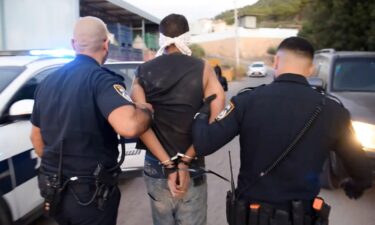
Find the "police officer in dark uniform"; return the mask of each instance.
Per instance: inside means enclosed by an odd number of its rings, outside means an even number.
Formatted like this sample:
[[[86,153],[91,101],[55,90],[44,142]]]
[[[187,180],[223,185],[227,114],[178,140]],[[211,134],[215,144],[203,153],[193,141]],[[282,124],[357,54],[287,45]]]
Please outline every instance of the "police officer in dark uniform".
[[[348,197],[357,198],[361,196],[366,188],[371,187],[371,171],[363,149],[354,136],[349,113],[345,108],[336,101],[311,88],[306,79],[313,71],[312,61],[314,50],[310,43],[300,37],[292,37],[284,40],[279,46],[275,60],[275,80],[271,84],[253,89],[245,89],[232,99],[230,103],[226,108],[217,118],[215,122],[209,125],[207,113],[201,113],[197,116],[193,125],[193,142],[198,156],[205,156],[214,152],[238,135],[240,136],[241,164],[238,179],[238,184],[235,194],[235,215],[229,215],[228,222],[234,224],[286,225],[291,224],[295,225],[328,224],[329,207],[320,199],[316,198],[320,190],[319,179],[323,164],[330,151],[334,151],[341,159],[350,178],[342,185]],[[233,208],[229,202],[229,211]]]
[[[77,54],[75,59],[52,74],[41,83],[36,92],[34,108],[31,121],[33,125],[31,137],[36,152],[42,159],[39,178],[39,186],[45,201],[43,209],[46,214],[52,217],[61,225],[96,224],[115,225],[120,197],[120,192],[117,186],[117,177],[120,171],[117,160],[119,154],[117,133],[125,137],[136,137],[148,129],[151,119],[151,113],[147,106],[133,103],[125,91],[122,77],[102,68],[108,54],[109,41],[107,36],[108,32],[105,24],[100,19],[93,17],[85,17],[76,22],[72,44]]]

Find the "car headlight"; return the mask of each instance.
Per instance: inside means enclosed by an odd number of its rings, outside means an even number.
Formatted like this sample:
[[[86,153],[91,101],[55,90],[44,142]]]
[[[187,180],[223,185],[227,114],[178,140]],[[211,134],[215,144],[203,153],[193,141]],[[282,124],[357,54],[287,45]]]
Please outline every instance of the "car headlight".
[[[352,121],[352,124],[356,134],[357,138],[360,142],[364,148],[365,151],[375,151],[375,125],[361,122],[356,121]]]

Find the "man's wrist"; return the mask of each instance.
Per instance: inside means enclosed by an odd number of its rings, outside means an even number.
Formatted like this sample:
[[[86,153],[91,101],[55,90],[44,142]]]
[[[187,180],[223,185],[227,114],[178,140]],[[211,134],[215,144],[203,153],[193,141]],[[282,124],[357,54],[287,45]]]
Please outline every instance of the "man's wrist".
[[[170,160],[172,159],[169,159],[159,162],[159,164],[165,167],[172,166],[170,165],[175,165],[174,161]]]
[[[192,162],[188,161],[180,160],[178,164],[179,169],[181,167],[186,168],[190,167],[191,163]]]

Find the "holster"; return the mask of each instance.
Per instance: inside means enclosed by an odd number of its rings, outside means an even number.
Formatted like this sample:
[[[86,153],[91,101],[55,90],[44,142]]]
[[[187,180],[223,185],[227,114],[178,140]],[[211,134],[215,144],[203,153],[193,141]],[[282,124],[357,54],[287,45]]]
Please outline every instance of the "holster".
[[[41,196],[44,198],[43,208],[43,212],[45,216],[52,217],[56,214],[60,201],[61,197],[61,195],[63,191],[61,183],[57,180],[57,175],[48,175],[41,172],[39,172],[38,177],[38,184],[40,191]]]
[[[96,199],[98,207],[98,209],[103,210],[104,210],[106,204],[108,199],[111,197],[118,182],[118,177],[121,171],[122,170],[114,171],[109,171],[106,169],[100,164],[99,163],[94,173],[94,175],[98,189],[98,191],[96,195]]]
[[[115,190],[116,186],[112,186],[102,185],[99,189],[97,194],[96,197],[97,205],[98,209],[103,211],[105,208],[108,201],[113,194]]]
[[[93,174],[95,179],[98,183],[103,184],[108,186],[112,186],[117,185],[119,175],[121,171],[119,168],[117,171],[110,171],[105,168],[104,167],[103,165],[99,164],[98,163],[96,170],[95,168],[94,174]]]

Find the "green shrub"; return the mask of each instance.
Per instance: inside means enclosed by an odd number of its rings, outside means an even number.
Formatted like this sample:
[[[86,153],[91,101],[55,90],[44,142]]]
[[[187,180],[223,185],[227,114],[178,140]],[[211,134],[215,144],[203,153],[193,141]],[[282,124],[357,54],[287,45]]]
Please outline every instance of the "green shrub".
[[[201,58],[205,57],[205,53],[204,49],[199,45],[197,44],[193,44],[189,46],[192,52],[192,56],[199,58]]]

